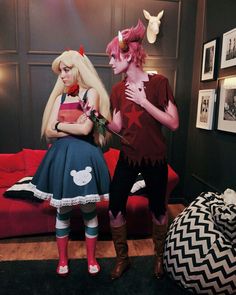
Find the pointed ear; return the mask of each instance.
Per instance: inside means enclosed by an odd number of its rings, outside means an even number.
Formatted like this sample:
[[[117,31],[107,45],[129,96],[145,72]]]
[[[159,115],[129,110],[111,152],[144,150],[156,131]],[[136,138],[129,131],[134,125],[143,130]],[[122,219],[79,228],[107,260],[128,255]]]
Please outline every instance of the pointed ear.
[[[159,21],[161,19],[164,13],[164,10],[162,10],[162,11],[158,13],[157,18]]]
[[[143,11],[144,15],[147,20],[150,20],[151,16],[148,11],[147,11],[143,9]]]

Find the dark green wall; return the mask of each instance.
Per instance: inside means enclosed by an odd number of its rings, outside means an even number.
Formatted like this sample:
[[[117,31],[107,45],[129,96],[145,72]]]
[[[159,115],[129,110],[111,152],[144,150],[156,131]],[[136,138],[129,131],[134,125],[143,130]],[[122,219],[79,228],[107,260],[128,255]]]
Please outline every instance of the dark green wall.
[[[194,65],[189,126],[187,146],[185,175],[184,184],[184,191],[185,197],[189,200],[193,200],[201,191],[217,191],[222,192],[227,188],[231,188],[236,190],[235,172],[236,164],[235,150],[236,144],[236,134],[217,130],[217,114],[219,101],[218,84],[220,78],[232,75],[236,75],[236,66],[224,69],[220,69],[221,50],[223,33],[224,33],[236,27],[236,20],[235,16],[236,6],[236,1],[230,0],[207,0],[198,2],[194,58]],[[215,118],[213,130],[209,130],[199,129],[195,127],[196,121],[198,93],[199,89],[216,89],[217,93],[217,99],[215,107]],[[219,38],[219,51],[216,58],[217,74],[217,79],[213,81],[200,82],[201,60],[201,52],[203,43],[215,38]]]

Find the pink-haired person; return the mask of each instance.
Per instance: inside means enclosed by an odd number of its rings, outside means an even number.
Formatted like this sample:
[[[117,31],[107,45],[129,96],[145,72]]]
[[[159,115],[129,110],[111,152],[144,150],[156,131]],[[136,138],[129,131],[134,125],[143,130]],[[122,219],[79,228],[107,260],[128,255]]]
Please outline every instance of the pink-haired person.
[[[111,279],[118,279],[130,266],[130,261],[128,255],[127,235],[126,224],[126,206],[129,193],[139,173],[141,173],[145,181],[150,210],[152,214],[153,224],[153,236],[155,255],[155,260],[154,273],[158,279],[163,275],[163,250],[168,220],[167,216],[166,193],[168,172],[166,151],[167,149],[165,139],[162,133],[162,125],[175,132],[179,125],[179,121],[177,107],[167,78],[159,74],[148,74],[143,70],[146,54],[142,44],[145,33],[145,27],[139,19],[137,26],[122,30],[108,45],[106,50],[110,57],[110,64],[115,74],[124,74],[124,79],[112,87],[111,96],[111,103],[113,111],[113,117],[112,122],[108,125],[110,129],[122,135],[120,155],[112,181],[110,189],[109,211],[111,231],[117,257],[115,266],[111,273]]]

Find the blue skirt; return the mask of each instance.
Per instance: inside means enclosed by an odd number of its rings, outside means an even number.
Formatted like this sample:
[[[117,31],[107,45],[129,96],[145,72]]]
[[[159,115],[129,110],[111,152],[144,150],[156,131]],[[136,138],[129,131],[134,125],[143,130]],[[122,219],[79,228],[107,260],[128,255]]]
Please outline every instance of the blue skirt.
[[[65,206],[70,206],[80,204],[84,204],[108,199],[109,193],[110,175],[105,161],[101,149],[94,144],[77,137],[68,136],[57,140],[49,149],[39,167],[31,182],[31,187],[34,191],[34,195],[40,199],[49,200],[51,205],[58,208]]]

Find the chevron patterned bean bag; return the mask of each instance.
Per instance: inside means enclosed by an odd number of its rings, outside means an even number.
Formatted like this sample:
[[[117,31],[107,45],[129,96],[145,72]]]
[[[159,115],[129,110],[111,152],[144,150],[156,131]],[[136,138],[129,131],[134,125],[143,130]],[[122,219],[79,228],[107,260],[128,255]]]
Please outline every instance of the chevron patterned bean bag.
[[[219,294],[223,295],[236,294],[236,199],[232,202],[225,202],[224,195],[209,192],[200,194],[173,222],[170,226],[165,243],[164,260],[164,266],[166,273],[182,287],[194,294],[205,294],[214,295]]]

